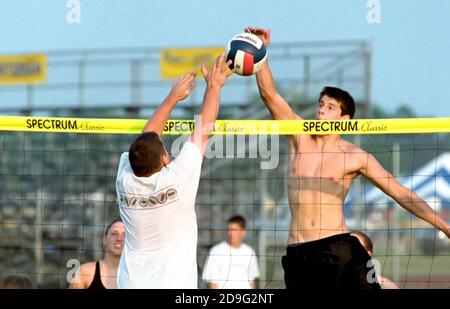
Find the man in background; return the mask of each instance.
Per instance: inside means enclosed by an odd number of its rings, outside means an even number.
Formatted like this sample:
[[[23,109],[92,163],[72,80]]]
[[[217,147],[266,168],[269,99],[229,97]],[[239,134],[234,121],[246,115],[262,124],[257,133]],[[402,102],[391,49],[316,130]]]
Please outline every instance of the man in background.
[[[246,222],[243,216],[237,215],[228,219],[227,224],[228,240],[220,243],[212,247],[207,258],[203,272],[203,278],[208,284],[210,289],[247,289],[256,288],[256,280],[259,276],[259,271],[256,254],[252,248],[243,242],[246,232]]]
[[[106,228],[103,238],[103,245],[105,249],[104,257],[101,260],[82,264],[76,272],[76,276],[68,288],[77,289],[115,289],[117,286],[116,281],[118,265],[124,244],[125,238],[125,230],[123,222],[119,219],[112,221]]]

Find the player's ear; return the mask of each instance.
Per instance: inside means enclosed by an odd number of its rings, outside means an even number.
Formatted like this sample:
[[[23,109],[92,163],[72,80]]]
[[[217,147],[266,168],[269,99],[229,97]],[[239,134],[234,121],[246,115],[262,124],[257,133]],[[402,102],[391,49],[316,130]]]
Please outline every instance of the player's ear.
[[[168,165],[170,161],[169,156],[167,152],[165,152],[162,157],[162,164],[163,166],[167,166]]]
[[[341,120],[350,120],[351,119],[349,115],[342,115],[341,118]]]

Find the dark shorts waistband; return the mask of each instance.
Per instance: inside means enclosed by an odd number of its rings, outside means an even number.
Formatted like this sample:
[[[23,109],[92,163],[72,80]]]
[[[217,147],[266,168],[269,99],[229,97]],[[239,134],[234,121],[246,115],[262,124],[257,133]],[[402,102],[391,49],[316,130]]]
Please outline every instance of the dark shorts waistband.
[[[349,233],[343,233],[341,234],[333,235],[328,237],[306,242],[300,243],[289,244],[286,249],[289,250],[300,248],[315,247],[317,246],[328,245],[347,239],[354,237]]]

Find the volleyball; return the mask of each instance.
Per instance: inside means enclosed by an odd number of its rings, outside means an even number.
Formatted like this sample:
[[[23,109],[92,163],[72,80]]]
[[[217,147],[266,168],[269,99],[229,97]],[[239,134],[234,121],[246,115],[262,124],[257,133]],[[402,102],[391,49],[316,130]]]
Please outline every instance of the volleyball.
[[[248,33],[242,33],[234,36],[229,42],[226,47],[226,61],[232,59],[232,64],[230,64],[230,69],[236,68],[236,73],[243,76],[249,76],[258,72],[263,66],[267,58],[266,48],[262,40],[256,35]]]

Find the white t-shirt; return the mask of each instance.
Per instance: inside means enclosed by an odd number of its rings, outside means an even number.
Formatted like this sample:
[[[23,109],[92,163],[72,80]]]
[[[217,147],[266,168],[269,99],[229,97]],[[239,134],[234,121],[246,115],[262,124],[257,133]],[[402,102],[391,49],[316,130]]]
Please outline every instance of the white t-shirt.
[[[215,283],[219,289],[250,289],[253,281],[259,277],[259,270],[256,255],[254,251],[250,246],[243,244],[238,248],[233,248],[225,240],[211,248],[210,252],[205,264],[202,277],[204,281]]]
[[[195,202],[200,176],[203,156],[197,146],[191,142],[187,141],[178,156],[164,168],[149,177],[136,177],[131,168],[127,152],[122,154],[119,165],[116,183],[116,189],[119,201],[120,214],[125,226],[126,238],[118,269],[117,284],[118,288],[162,288],[193,289],[197,288],[197,263],[196,259],[197,247],[197,222],[195,210]]]

